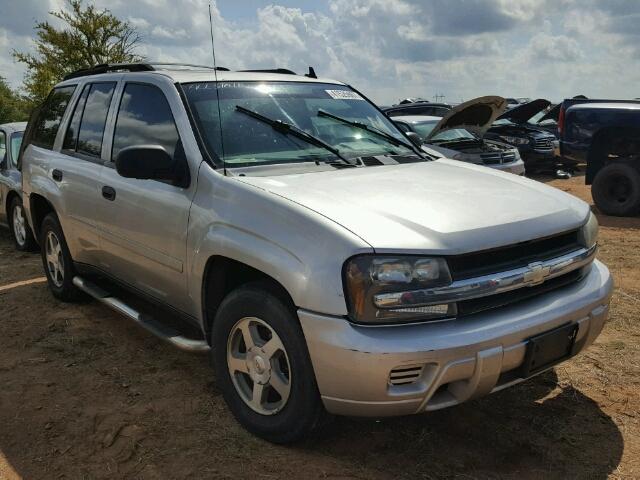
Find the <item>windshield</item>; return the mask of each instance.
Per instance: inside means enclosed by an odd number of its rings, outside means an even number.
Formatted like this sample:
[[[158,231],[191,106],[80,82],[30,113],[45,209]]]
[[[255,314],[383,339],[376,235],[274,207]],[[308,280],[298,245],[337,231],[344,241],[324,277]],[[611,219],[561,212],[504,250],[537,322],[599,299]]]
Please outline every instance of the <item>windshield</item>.
[[[445,131],[440,132],[433,137],[428,139],[429,142],[436,141],[446,141],[464,139],[471,139],[475,140],[476,138],[473,134],[465,129],[450,129]],[[413,130],[424,140],[426,140],[440,120],[432,120],[412,124]]]
[[[11,135],[10,144],[12,161],[14,166],[16,165],[23,136],[23,132],[16,132]]]
[[[286,123],[321,140],[338,151],[341,156],[348,159],[368,155],[401,154],[416,154],[410,148],[392,143],[378,134],[317,114],[321,111],[372,127],[406,143],[406,139],[394,125],[372,105],[348,87],[334,84],[293,82],[221,82],[216,94],[216,82],[184,83],[184,89],[196,122],[213,157],[225,162],[226,167],[240,167],[308,161],[338,161],[337,155],[326,149],[295,136],[283,133],[267,123],[240,111],[246,109],[268,118]],[[220,111],[218,111],[217,92],[220,99]]]

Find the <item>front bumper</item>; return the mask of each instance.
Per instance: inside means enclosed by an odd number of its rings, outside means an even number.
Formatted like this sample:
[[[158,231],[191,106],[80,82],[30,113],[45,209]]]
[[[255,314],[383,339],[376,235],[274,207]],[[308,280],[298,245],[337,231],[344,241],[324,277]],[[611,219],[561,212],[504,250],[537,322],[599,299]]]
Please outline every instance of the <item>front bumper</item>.
[[[520,303],[446,322],[405,325],[368,327],[355,325],[342,318],[322,315],[303,310],[298,311],[322,399],[327,410],[333,414],[360,416],[389,416],[411,414],[443,408],[508,387],[524,380],[516,375],[523,362],[528,338],[568,323],[579,324],[574,354],[590,345],[600,333],[606,319],[613,283],[607,267],[595,260],[585,278],[574,284]],[[400,385],[392,384],[390,378],[393,370],[420,367],[420,375],[413,383]]]

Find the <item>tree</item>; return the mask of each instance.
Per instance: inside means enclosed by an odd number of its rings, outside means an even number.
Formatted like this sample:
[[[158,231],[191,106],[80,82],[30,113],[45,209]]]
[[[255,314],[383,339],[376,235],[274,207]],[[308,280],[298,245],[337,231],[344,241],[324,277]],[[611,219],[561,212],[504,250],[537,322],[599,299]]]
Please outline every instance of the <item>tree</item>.
[[[29,115],[30,106],[29,102],[16,92],[10,88],[3,77],[0,76],[0,124],[4,123],[27,120]]]
[[[13,51],[14,58],[19,62],[26,64],[28,70],[25,76],[25,89],[33,101],[40,102],[46,97],[53,85],[58,82],[67,74],[79,69],[88,68],[98,64],[137,62],[144,58],[134,53],[142,38],[130,24],[117,18],[108,10],[96,10],[92,4],[84,8],[82,0],[68,0],[69,10],[51,11],[49,14],[65,23],[65,28],[58,29],[46,21],[36,23],[35,54]]]

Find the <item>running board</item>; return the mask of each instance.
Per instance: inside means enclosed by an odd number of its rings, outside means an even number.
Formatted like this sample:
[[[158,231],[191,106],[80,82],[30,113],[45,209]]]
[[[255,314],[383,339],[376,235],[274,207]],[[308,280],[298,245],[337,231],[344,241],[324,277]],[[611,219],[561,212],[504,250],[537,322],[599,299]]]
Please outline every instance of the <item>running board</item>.
[[[176,330],[150,317],[139,312],[120,300],[98,286],[78,276],[73,278],[73,283],[76,287],[92,297],[116,311],[124,315],[152,334],[182,350],[192,352],[207,352],[211,349],[205,340],[192,339],[182,335]]]

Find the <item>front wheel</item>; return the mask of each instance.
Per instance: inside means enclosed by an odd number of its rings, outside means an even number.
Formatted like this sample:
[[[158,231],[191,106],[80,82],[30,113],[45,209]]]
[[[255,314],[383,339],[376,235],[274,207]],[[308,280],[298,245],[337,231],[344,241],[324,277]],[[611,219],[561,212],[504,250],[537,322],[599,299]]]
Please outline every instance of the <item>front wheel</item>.
[[[19,197],[15,197],[12,201],[10,206],[8,222],[11,228],[11,232],[15,248],[20,251],[31,251],[35,249],[36,243],[26,218],[22,201]]]
[[[303,334],[294,311],[285,304],[280,298],[258,284],[241,287],[228,295],[221,304],[216,315],[212,331],[212,350],[217,382],[230,409],[238,421],[249,431],[269,441],[276,443],[288,443],[304,438],[318,426],[325,415]]]

